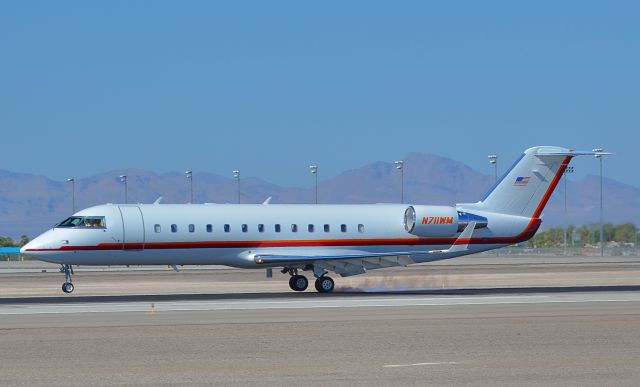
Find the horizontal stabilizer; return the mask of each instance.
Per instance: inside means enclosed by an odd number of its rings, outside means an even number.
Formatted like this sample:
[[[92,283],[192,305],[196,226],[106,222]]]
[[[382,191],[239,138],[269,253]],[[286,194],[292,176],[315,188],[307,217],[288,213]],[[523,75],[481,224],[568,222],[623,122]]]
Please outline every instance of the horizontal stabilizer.
[[[539,156],[598,156],[611,155],[614,153],[599,151],[578,151],[567,149],[560,148],[554,149],[546,148],[542,148],[537,151],[536,155]]]

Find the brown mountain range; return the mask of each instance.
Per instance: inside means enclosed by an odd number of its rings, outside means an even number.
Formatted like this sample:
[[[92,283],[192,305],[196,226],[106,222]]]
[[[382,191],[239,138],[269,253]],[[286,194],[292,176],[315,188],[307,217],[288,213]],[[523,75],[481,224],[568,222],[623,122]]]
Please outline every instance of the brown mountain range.
[[[71,214],[71,183],[64,181],[55,181],[45,177],[0,170],[0,234],[16,238],[23,234],[33,237]],[[412,153],[405,159],[404,182],[405,202],[419,204],[448,204],[477,201],[493,182],[493,177],[479,172],[462,163],[446,158],[428,154]],[[163,195],[163,203],[186,203],[189,199],[189,185],[182,173],[159,174],[145,170],[128,169],[112,171],[76,180],[76,210],[98,204],[124,201],[124,187],[117,177],[125,173],[128,177],[128,202],[150,203]],[[319,182],[319,203],[371,203],[400,201],[400,173],[389,162],[378,162],[359,168],[346,171],[331,179]],[[611,179],[604,179],[605,203],[605,221],[613,223],[636,222],[640,214],[640,189]],[[569,222],[573,224],[597,223],[599,216],[599,177],[587,176],[579,181],[568,180]],[[241,183],[241,202],[246,203],[260,203],[271,195],[273,203],[312,203],[315,197],[314,187],[306,188],[281,187],[256,178],[242,178]],[[209,173],[194,172],[194,202],[237,203],[237,182],[233,179]],[[563,224],[564,185],[560,184],[545,211],[544,227]]]

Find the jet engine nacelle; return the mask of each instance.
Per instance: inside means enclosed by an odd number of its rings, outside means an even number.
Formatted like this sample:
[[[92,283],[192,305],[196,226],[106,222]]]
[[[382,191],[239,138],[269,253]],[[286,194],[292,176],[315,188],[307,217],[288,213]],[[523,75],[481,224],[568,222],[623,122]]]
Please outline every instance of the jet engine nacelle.
[[[439,206],[424,206],[410,206],[405,210],[404,221],[405,229],[411,234],[423,237],[447,237],[454,236],[458,230],[458,213],[455,207]]]

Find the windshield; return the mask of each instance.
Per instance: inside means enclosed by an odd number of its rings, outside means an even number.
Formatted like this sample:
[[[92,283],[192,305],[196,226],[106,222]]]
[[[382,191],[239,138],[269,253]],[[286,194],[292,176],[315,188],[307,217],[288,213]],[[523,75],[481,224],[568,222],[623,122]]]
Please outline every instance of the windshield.
[[[101,216],[88,216],[84,217],[80,216],[73,216],[66,219],[54,227],[59,228],[87,228],[102,229],[106,228],[105,217]]]

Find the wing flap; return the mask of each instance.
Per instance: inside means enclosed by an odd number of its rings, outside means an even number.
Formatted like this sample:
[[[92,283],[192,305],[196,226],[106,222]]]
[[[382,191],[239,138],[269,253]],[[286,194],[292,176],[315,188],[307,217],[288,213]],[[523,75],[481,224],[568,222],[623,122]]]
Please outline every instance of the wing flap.
[[[370,257],[357,259],[341,260],[330,260],[314,262],[314,265],[322,268],[326,270],[335,272],[344,277],[362,274],[369,270],[399,266],[406,266],[415,262],[407,255],[396,255],[398,256]]]

